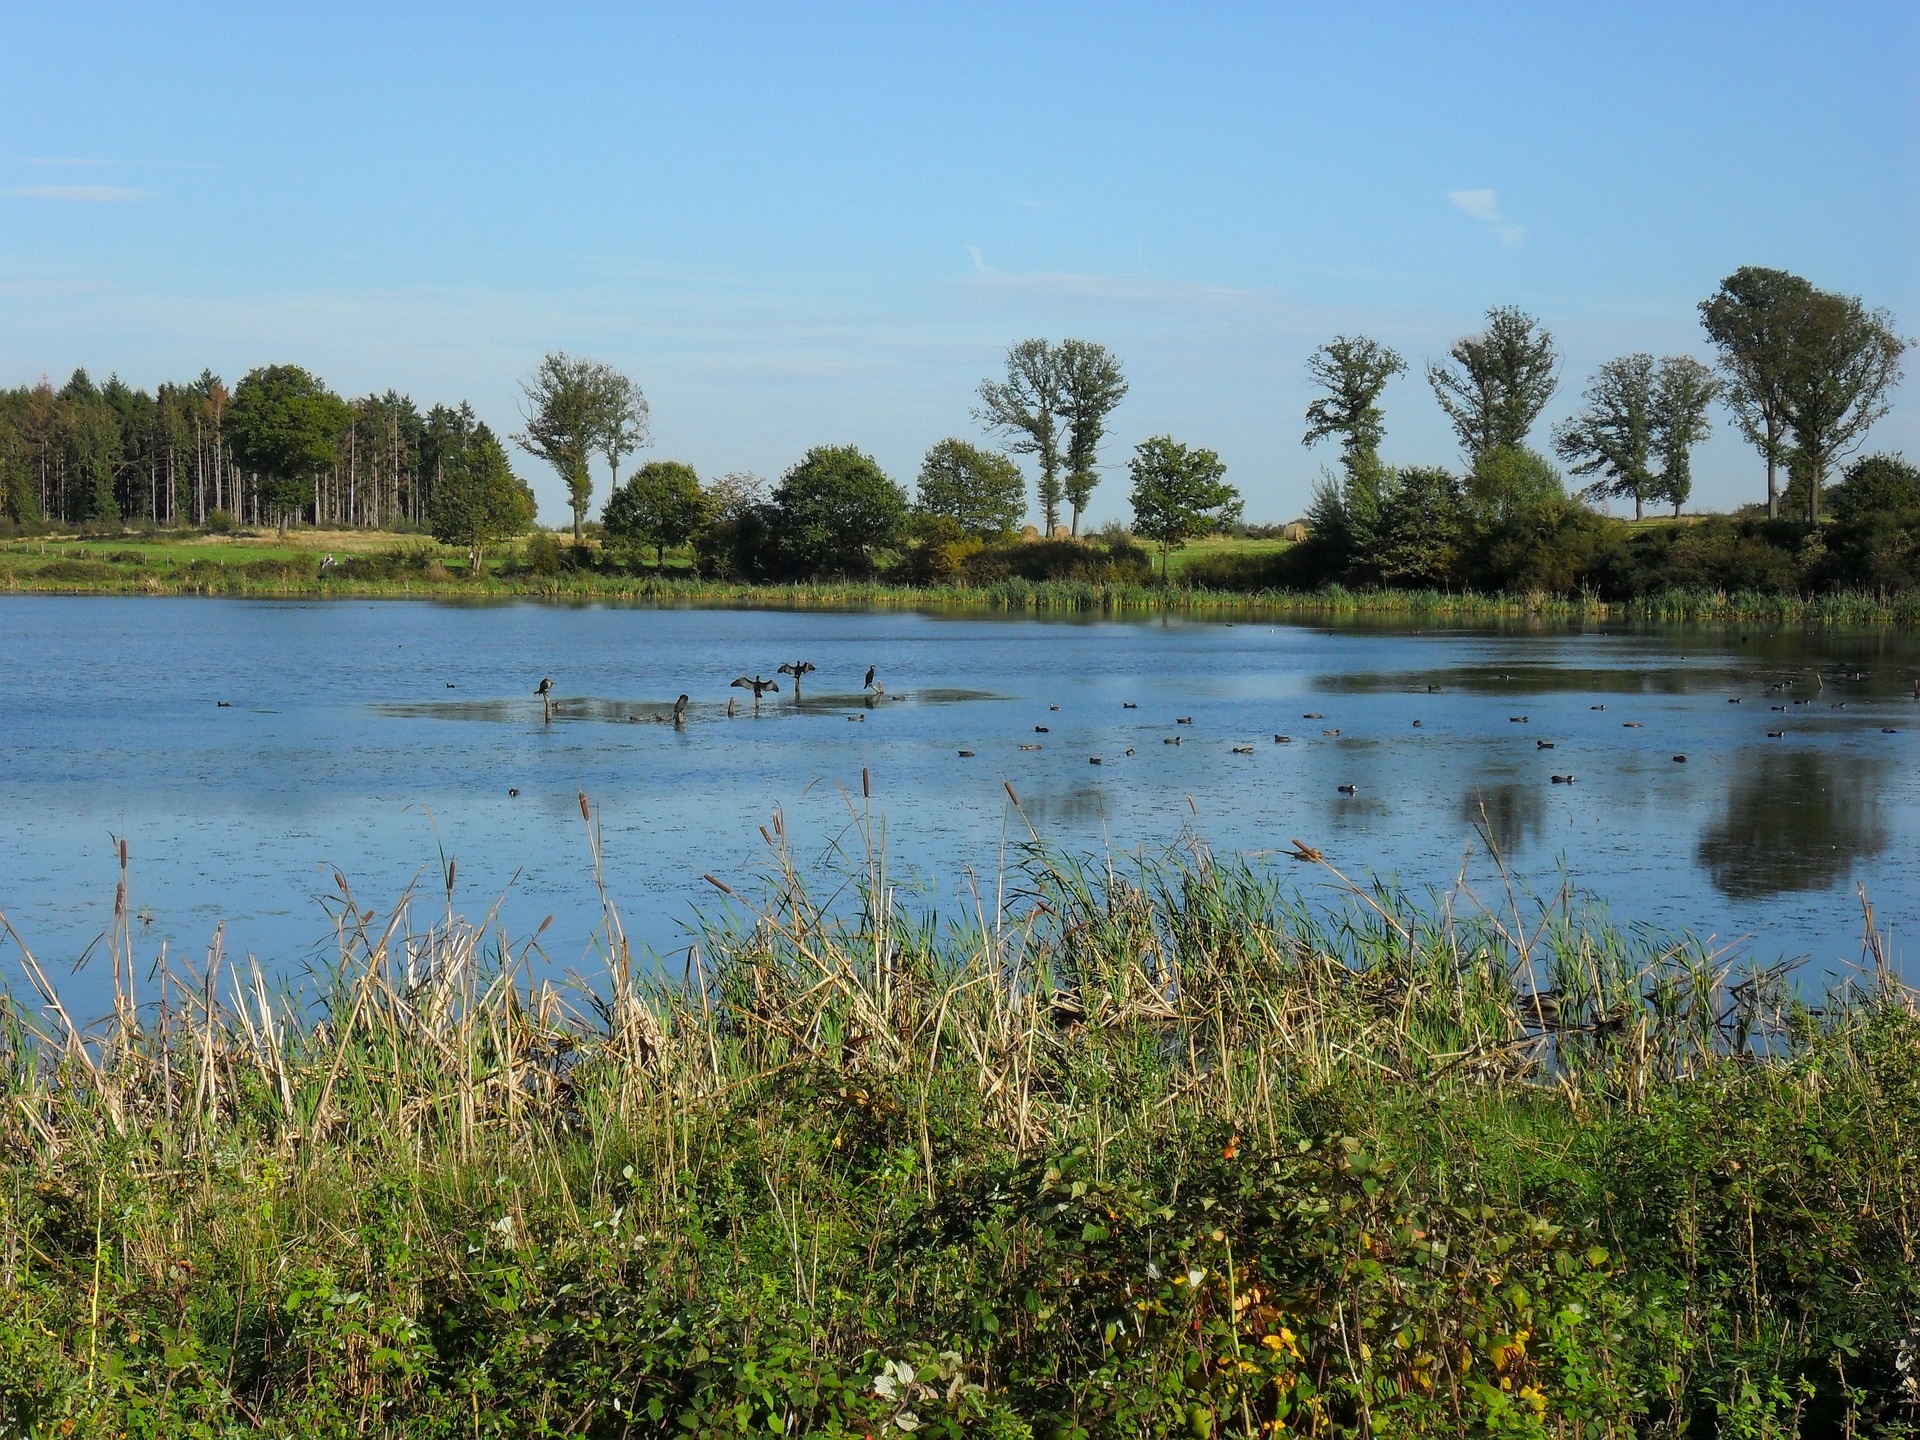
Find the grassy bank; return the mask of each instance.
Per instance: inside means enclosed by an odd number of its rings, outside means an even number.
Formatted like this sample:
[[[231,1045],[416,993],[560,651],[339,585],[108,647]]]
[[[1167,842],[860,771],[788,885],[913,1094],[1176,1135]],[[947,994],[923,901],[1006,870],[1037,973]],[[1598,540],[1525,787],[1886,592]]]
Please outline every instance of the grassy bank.
[[[453,892],[377,914],[339,887],[339,960],[320,1014],[278,1004],[256,971],[219,960],[150,977],[122,922],[113,949],[123,1000],[102,1025],[77,1031],[47,995],[7,1010],[0,1138],[0,1432],[37,1435],[1237,1435],[1768,1436],[1914,1433],[1920,1318],[1920,1017],[1882,967],[1808,1009],[1775,974],[1734,978],[1716,956],[1622,932],[1564,903],[1481,914],[1349,888],[1344,919],[1316,920],[1270,875],[1194,851],[1156,864],[1084,868],[1036,849],[1005,892],[940,922],[896,907],[877,862],[831,880],[840,901],[823,907],[778,853],[755,904],[733,892],[676,983],[637,959],[610,904],[598,930],[612,978],[592,996],[526,978],[536,940],[461,917]],[[1306,851],[1302,877],[1340,882]]]
[[[463,558],[416,536],[400,541],[349,532],[339,535],[207,537],[149,542],[16,540],[0,544],[0,592],[265,597],[512,599],[809,609],[888,608],[1095,616],[1394,616],[1487,619],[1706,621],[1794,624],[1920,624],[1920,591],[1877,594],[1846,591],[1806,596],[1776,592],[1673,589],[1626,602],[1544,593],[1484,595],[1459,591],[1327,588],[1313,591],[1211,589],[1197,586],[1010,579],[983,585],[826,581],[773,584],[704,580],[685,567],[623,572],[584,568],[536,572],[511,549],[474,576]],[[1277,541],[1219,542],[1207,552],[1217,556],[1235,545],[1271,548]]]

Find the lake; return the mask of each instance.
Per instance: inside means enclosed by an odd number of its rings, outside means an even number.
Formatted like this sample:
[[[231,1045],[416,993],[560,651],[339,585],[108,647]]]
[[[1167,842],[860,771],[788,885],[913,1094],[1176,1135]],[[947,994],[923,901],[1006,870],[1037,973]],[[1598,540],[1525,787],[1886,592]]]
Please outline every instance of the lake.
[[[130,845],[137,952],[200,956],[222,921],[228,949],[295,976],[331,942],[318,899],[343,872],[363,906],[388,907],[415,876],[436,896],[441,853],[457,859],[457,907],[476,918],[498,899],[500,922],[519,938],[552,913],[543,948],[557,970],[589,968],[597,905],[577,793],[586,791],[604,819],[607,884],[633,938],[666,955],[686,945],[695,908],[716,903],[707,872],[749,891],[767,855],[760,831],[778,808],[803,869],[829,865],[847,845],[866,769],[895,877],[925,903],[956,906],[970,874],[987,894],[1026,831],[1004,783],[1044,839],[1090,854],[1162,849],[1196,832],[1216,850],[1282,854],[1298,836],[1350,875],[1391,877],[1414,891],[1467,877],[1491,900],[1495,877],[1475,832],[1483,814],[1515,874],[1541,894],[1568,880],[1623,920],[1738,944],[1759,960],[1806,957],[1817,974],[1860,959],[1862,884],[1902,955],[1920,914],[1920,639],[1904,632],[1705,627],[1034,620],[950,614],[673,610],[605,606],[13,596],[0,598],[0,908],[57,974],[111,923],[118,836]],[[797,705],[788,679],[758,707],[729,681],[800,658],[816,664]],[[83,1011],[106,995],[105,965],[91,964],[71,985]],[[548,674],[561,703],[549,724],[533,689]],[[657,720],[683,690],[692,701],[684,728]],[[0,972],[18,987],[18,952],[0,941]],[[861,686],[871,664],[887,697],[869,705]],[[1317,894],[1325,873],[1303,868],[1287,878]]]

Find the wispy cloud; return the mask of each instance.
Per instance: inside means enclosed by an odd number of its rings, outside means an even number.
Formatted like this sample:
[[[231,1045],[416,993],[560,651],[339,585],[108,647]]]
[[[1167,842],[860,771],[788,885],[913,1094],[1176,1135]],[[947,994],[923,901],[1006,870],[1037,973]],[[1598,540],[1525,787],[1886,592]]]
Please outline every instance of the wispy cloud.
[[[982,250],[978,246],[966,245],[966,249],[971,259],[975,274],[987,275],[997,273],[985,262]]]
[[[1164,281],[1141,275],[1061,271],[1001,272],[983,264],[976,253],[975,274],[963,283],[975,287],[1040,295],[1052,295],[1106,301],[1164,303],[1234,303],[1265,296],[1267,292],[1200,282]]]
[[[1470,217],[1488,226],[1502,244],[1509,247],[1517,246],[1525,240],[1527,233],[1525,228],[1512,222],[1501,209],[1496,190],[1488,188],[1448,191],[1448,198],[1455,207]]]
[[[1054,213],[1064,212],[1066,207],[1062,202],[1018,195],[1008,195],[1006,200],[1018,207],[1035,211]]]
[[[26,185],[7,188],[3,193],[12,197],[83,203],[109,203],[139,201],[153,198],[154,192],[135,188],[101,185]]]

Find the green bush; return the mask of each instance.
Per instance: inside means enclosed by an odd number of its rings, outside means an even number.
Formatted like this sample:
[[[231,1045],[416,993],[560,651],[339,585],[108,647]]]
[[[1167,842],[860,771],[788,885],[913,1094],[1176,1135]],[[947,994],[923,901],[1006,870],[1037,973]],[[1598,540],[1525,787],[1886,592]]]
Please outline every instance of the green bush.
[[[1033,582],[1068,582],[1140,584],[1153,578],[1153,560],[1146,550],[1126,538],[1104,543],[1090,540],[1056,539],[1035,541],[1016,541],[980,548],[965,559],[962,571],[971,583],[988,584],[1013,578]]]

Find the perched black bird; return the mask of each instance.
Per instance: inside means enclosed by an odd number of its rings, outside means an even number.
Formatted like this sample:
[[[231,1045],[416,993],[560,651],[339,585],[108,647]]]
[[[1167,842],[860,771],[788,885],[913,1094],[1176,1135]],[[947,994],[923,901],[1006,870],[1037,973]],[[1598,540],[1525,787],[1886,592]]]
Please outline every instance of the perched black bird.
[[[743,676],[735,679],[729,688],[744,688],[752,691],[756,706],[764,692],[779,693],[779,685],[775,682],[756,676],[751,678]]]
[[[874,684],[877,667],[870,665],[866,673],[863,688],[870,689]]]
[[[818,668],[811,662],[797,661],[779,666],[776,673],[793,676],[794,693],[797,700],[800,694],[802,680],[805,674],[812,672]]]
[[[677,699],[673,707],[673,723],[677,726],[684,726],[686,713],[689,703],[689,696],[683,692]]]
[[[551,696],[554,682],[549,678],[543,678],[534,692],[536,696],[544,699]]]

